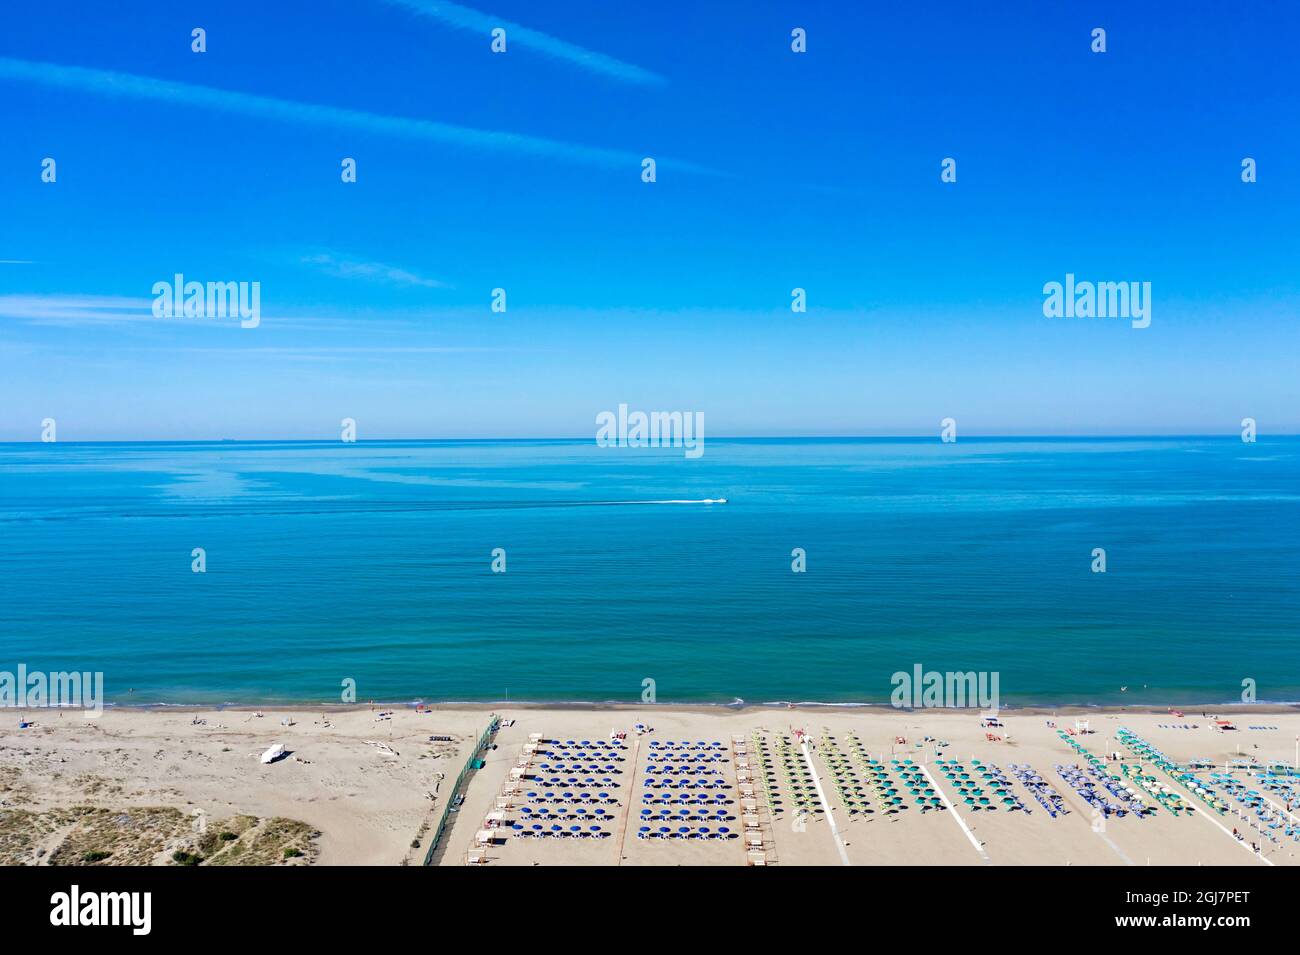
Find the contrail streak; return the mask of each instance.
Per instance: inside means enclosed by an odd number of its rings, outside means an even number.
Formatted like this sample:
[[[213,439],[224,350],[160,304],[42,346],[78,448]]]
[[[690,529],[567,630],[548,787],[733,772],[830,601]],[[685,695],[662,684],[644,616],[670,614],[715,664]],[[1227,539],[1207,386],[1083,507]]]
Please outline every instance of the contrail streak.
[[[0,79],[25,81],[51,87],[89,92],[100,95],[168,102],[252,116],[288,123],[307,123],[363,129],[367,131],[484,150],[520,153],[606,167],[640,170],[642,155],[521,134],[454,125],[430,120],[390,116],[195,85],[120,72],[0,57]],[[704,175],[718,175],[714,169],[666,158],[656,160],[660,167]]]
[[[660,75],[601,53],[587,49],[527,27],[508,22],[479,11],[441,0],[383,0],[391,5],[398,6],[424,17],[438,20],[457,28],[483,34],[485,48],[491,29],[500,28],[506,30],[507,50],[514,45],[534,49],[547,56],[620,81],[645,85],[664,85],[668,81]]]

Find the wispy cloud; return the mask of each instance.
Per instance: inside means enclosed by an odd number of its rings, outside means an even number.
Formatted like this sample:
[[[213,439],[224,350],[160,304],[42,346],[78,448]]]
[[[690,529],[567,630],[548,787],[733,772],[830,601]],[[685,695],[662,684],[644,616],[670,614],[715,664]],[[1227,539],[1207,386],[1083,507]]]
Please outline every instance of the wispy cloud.
[[[27,260],[0,259],[0,265],[28,265],[35,264],[32,260]]]
[[[430,0],[384,0],[389,4],[404,8],[425,17],[438,20],[457,28],[482,34],[485,45],[492,29],[501,28],[506,31],[507,47],[516,46],[533,49],[545,55],[585,70],[625,82],[646,85],[664,85],[667,81],[663,76],[595,51],[590,50],[546,34],[455,3]]]
[[[221,328],[239,328],[238,322],[221,322],[210,317],[175,315],[162,320],[153,314],[154,299],[79,293],[56,293],[52,294],[18,294],[0,295],[0,320],[9,320],[27,325],[65,327],[108,326],[126,323],[151,323],[161,327],[182,325]],[[320,329],[321,323],[313,319],[305,319],[298,327]],[[278,327],[291,327],[290,323],[276,321]]]
[[[638,170],[643,155],[514,133],[462,126],[427,120],[392,116],[262,96],[113,71],[0,57],[0,79],[15,80],[115,97],[127,97],[208,108],[289,123],[304,123],[352,128],[468,148],[549,157],[582,164]],[[716,171],[693,163],[657,157],[659,168],[716,176]]]
[[[366,363],[370,362],[401,363],[409,362],[417,356],[507,353],[525,350],[467,346],[400,345],[388,347],[340,346],[303,346],[231,347],[216,346],[206,347],[160,347],[119,349],[116,353],[120,355],[191,355],[212,358],[302,362],[307,363]]]
[[[56,295],[0,295],[0,318],[45,325],[66,325],[108,324],[126,321],[153,320],[151,299],[96,295]]]
[[[396,286],[434,288],[452,288],[449,284],[436,279],[428,278],[398,267],[382,263],[351,260],[330,252],[323,252],[300,257],[300,263],[312,266],[330,275],[343,278],[357,278]]]

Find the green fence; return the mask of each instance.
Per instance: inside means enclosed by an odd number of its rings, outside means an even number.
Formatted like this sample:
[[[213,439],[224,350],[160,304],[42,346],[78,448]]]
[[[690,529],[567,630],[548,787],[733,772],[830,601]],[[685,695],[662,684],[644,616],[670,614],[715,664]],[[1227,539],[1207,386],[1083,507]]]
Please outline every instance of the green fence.
[[[493,713],[488,724],[448,793],[446,804],[433,833],[423,861],[424,866],[431,865],[435,853],[449,821],[451,809],[455,804],[456,798],[462,791],[465,782],[474,770],[474,764],[492,741],[500,725],[500,717]]]

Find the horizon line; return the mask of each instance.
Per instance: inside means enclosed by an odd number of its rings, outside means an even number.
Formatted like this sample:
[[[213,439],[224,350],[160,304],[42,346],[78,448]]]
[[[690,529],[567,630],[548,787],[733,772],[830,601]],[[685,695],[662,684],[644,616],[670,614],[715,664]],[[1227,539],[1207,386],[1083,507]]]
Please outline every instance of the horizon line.
[[[110,438],[45,441],[39,440],[0,440],[0,445],[59,444],[318,444],[377,444],[423,442],[489,443],[494,442],[596,442],[592,435],[571,436],[403,437],[357,439],[347,442],[333,438]],[[977,434],[961,437],[951,442],[944,442],[937,434],[861,435],[719,435],[704,441],[924,441],[939,440],[942,444],[976,440],[1116,440],[1240,439],[1239,433],[1176,432],[1172,433],[1022,434]],[[1267,435],[1272,438],[1300,438],[1300,432],[1281,432]],[[673,449],[674,445],[661,445],[660,448]]]

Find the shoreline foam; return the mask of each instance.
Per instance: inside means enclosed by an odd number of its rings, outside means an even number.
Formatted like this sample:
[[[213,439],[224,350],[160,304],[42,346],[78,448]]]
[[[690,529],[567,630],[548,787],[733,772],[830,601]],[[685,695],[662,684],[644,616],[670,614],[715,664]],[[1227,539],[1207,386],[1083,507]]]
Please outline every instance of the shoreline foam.
[[[830,710],[834,711],[859,710],[869,714],[895,713],[922,716],[926,714],[975,715],[990,711],[980,707],[895,707],[887,703],[800,701],[776,701],[755,703],[666,702],[506,700],[486,701],[375,700],[362,703],[334,703],[284,701],[228,701],[220,703],[159,701],[144,703],[104,703],[104,710],[181,712],[188,711],[253,711],[343,713],[398,707],[412,710],[420,706],[437,711],[462,710],[489,712],[506,709],[597,712],[656,711],[703,713],[733,712],[741,713]],[[1300,701],[1259,701],[1248,703],[1230,701],[1164,704],[1100,704],[1069,702],[1056,704],[1006,704],[997,708],[996,713],[1025,715],[1078,714],[1166,714],[1172,710],[1189,712],[1230,711],[1236,713],[1290,713],[1300,711]],[[78,708],[66,706],[19,707],[6,705],[0,710],[23,714],[50,712],[77,712]]]

